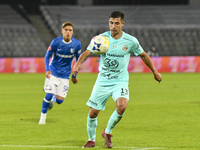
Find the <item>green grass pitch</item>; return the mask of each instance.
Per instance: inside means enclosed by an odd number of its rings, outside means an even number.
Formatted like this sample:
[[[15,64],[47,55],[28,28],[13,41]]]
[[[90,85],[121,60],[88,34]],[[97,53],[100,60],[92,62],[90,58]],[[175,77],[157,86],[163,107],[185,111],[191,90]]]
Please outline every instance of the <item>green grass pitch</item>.
[[[129,87],[130,99],[127,109],[123,118],[115,128],[112,133],[113,149],[130,149],[134,150],[163,149],[177,150],[180,149],[190,150],[200,149],[200,73],[162,73],[163,80],[160,84],[155,81],[151,73],[130,73],[130,80]],[[85,104],[89,97],[97,76],[97,74],[87,73],[80,73],[78,76],[79,84],[73,85],[71,81],[68,94],[64,102],[60,105],[55,104],[53,109],[48,112],[46,125],[38,125],[41,109],[42,100],[45,95],[43,88],[45,74],[0,74],[0,150],[44,150],[72,149],[79,150],[83,146],[88,139],[86,127],[86,119],[90,108]],[[111,97],[107,102],[105,111],[101,111],[98,118],[98,124],[96,138],[96,147],[93,149],[105,149],[104,144],[104,139],[100,136],[105,127],[110,116],[115,109],[115,104]]]

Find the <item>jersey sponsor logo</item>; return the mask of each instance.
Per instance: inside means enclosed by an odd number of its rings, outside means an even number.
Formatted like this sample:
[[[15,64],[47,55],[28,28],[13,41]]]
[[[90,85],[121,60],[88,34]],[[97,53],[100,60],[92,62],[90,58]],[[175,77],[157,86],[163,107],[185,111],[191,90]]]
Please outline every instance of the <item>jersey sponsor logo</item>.
[[[119,55],[106,53],[106,55],[110,56],[111,57],[124,57],[124,55]]]
[[[57,51],[61,51],[63,49],[57,49]]]
[[[118,67],[119,66],[119,62],[115,59],[111,59],[107,58],[103,61],[104,66],[108,67],[112,69],[114,69]]]
[[[120,72],[120,70],[109,70],[112,72]]]
[[[72,47],[70,50],[71,53],[74,53],[75,51],[74,47],[73,49]]]
[[[62,55],[58,53],[56,55],[60,57],[66,58],[70,58],[74,57],[74,53],[73,55]]]
[[[123,45],[122,48],[123,51],[126,51],[128,49],[128,45]]]
[[[102,67],[102,70],[109,71],[109,69]]]
[[[50,45],[48,48],[48,50],[49,52],[52,48]]]
[[[117,75],[113,76],[110,75],[112,74],[100,73],[100,75],[110,80],[111,79],[117,79],[119,77]]]
[[[78,52],[80,55],[81,51],[81,50],[79,50]]]
[[[115,45],[113,45],[113,48],[117,48],[117,46]]]

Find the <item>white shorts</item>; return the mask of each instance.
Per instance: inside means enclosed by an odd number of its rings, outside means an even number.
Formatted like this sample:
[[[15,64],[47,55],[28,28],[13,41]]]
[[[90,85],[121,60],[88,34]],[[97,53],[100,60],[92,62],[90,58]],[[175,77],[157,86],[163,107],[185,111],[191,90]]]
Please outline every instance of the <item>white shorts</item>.
[[[52,93],[52,94],[60,96],[64,98],[68,95],[67,94],[69,87],[69,79],[64,79],[56,77],[52,75],[50,75],[50,80],[49,78],[45,78],[44,92],[45,91],[47,93]]]

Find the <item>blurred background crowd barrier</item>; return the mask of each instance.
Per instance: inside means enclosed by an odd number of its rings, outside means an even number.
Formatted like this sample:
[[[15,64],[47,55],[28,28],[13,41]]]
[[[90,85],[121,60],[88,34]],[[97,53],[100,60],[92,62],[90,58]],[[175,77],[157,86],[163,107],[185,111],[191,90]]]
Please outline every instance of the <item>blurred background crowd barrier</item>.
[[[3,58],[44,57],[49,44],[55,38],[61,36],[61,26],[63,22],[69,21],[74,24],[74,37],[81,41],[82,47],[82,52],[84,52],[92,37],[98,34],[109,30],[108,21],[109,15],[112,11],[119,10],[125,12],[125,24],[123,28],[124,31],[136,37],[146,52],[153,46],[155,47],[160,57],[167,56],[200,56],[200,4],[199,0],[170,0],[167,2],[159,2],[155,0],[150,1],[130,0],[125,0],[122,2],[118,0],[114,2],[109,0],[105,1],[93,0],[70,0],[66,2],[59,0],[55,1],[51,0],[32,0],[31,2],[23,0],[16,0],[10,1],[2,0],[0,4],[0,66],[4,62]]]
[[[160,72],[200,72],[200,56],[165,56],[163,57],[152,57],[152,60],[156,69]],[[42,57],[24,57],[18,58],[1,58],[0,61],[0,73],[44,73],[45,71],[44,58]],[[140,57],[131,57],[130,60],[128,68],[129,73],[130,72],[151,72],[151,71],[143,62]],[[80,72],[86,72],[97,73],[98,71],[99,61],[99,57],[89,57],[85,63],[83,63]],[[74,66],[75,60],[74,58],[72,66],[73,64]]]

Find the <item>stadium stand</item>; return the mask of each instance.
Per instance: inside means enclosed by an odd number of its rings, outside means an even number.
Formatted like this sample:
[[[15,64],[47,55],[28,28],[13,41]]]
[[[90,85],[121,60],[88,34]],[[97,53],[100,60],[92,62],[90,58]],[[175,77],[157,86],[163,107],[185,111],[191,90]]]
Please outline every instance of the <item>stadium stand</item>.
[[[54,35],[52,36],[61,36],[61,26],[63,22],[69,21],[74,24],[74,37],[80,40],[82,44],[82,49],[84,52],[92,37],[98,34],[109,30],[108,23],[108,16],[112,11],[117,10],[123,11],[125,14],[125,25],[123,28],[124,31],[136,37],[146,52],[152,45],[156,47],[160,56],[189,56],[200,55],[200,8],[197,6],[189,6],[185,5],[179,6],[129,6],[90,6],[62,5],[40,5],[41,16],[38,18],[43,18],[47,24],[47,28],[49,28]],[[8,5],[0,5],[0,57],[44,57],[48,45],[46,45],[44,38],[39,33],[39,31],[33,23],[31,23],[20,14]],[[27,15],[26,18],[31,17]]]
[[[58,36],[60,36],[60,32],[61,24],[66,21],[71,21],[75,26],[74,37],[79,39],[82,43],[83,51],[86,48],[91,38],[96,35],[102,32],[109,30],[108,25],[108,16],[112,11],[117,10],[123,11],[125,14],[125,26],[123,27],[124,31],[129,33],[135,36],[140,42],[143,48],[147,51],[152,45],[156,46],[157,50],[161,56],[181,56],[200,55],[200,21],[197,16],[200,16],[200,8],[193,6],[96,6],[88,7],[61,5],[63,6],[57,6],[41,6],[40,8],[42,12],[44,17],[48,23],[54,33]]]
[[[44,43],[42,39],[40,37],[37,31],[33,25],[31,24],[24,18],[8,5],[0,5],[0,53],[0,57],[43,57],[45,54],[47,48]]]

